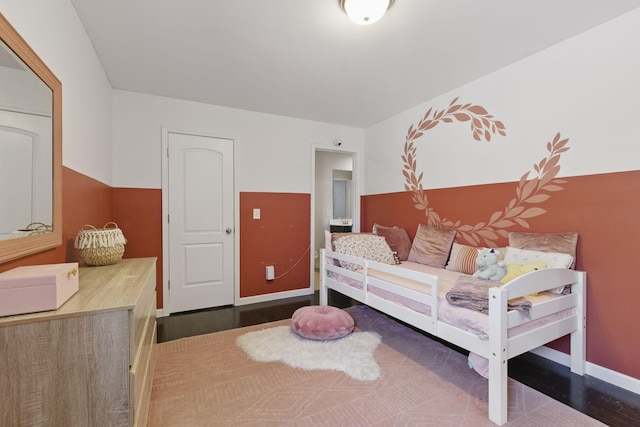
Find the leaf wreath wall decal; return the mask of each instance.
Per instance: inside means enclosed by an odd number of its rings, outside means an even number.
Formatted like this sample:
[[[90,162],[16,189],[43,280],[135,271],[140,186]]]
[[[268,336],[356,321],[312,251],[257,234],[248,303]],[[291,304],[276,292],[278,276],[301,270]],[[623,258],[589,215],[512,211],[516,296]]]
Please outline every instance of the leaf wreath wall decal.
[[[529,229],[528,219],[544,214],[546,210],[536,205],[546,202],[550,197],[550,193],[562,190],[562,185],[567,181],[555,178],[561,169],[559,163],[561,154],[569,150],[568,139],[562,139],[559,133],[546,145],[549,155],[533,166],[533,170],[524,173],[517,184],[515,195],[503,210],[495,211],[486,222],[480,222],[474,225],[463,224],[460,220],[441,219],[439,214],[429,205],[428,197],[422,185],[423,171],[418,174],[416,165],[417,151],[415,141],[423,136],[424,132],[435,127],[440,123],[470,122],[472,135],[476,141],[490,141],[492,135],[498,134],[506,137],[505,127],[503,123],[494,119],[482,106],[470,104],[456,104],[459,98],[454,98],[446,110],[439,111],[430,108],[416,126],[411,125],[407,133],[402,160],[404,164],[402,172],[405,178],[405,190],[412,192],[412,201],[416,209],[425,211],[427,224],[456,229],[461,239],[475,246],[496,246],[496,240],[500,237],[508,238],[508,229],[516,225]]]

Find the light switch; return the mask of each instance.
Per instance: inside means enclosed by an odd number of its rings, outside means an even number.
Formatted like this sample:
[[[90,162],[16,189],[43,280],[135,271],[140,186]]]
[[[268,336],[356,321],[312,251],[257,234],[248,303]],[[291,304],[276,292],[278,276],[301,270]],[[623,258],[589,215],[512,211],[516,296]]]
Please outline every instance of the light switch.
[[[253,211],[253,219],[260,219],[261,213],[261,212],[260,208],[254,208]]]

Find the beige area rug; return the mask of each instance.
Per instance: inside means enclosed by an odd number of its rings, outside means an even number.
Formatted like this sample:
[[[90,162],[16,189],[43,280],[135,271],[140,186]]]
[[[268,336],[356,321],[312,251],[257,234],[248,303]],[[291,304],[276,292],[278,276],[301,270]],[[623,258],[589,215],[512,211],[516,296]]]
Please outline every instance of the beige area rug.
[[[379,333],[383,340],[373,354],[383,374],[375,381],[360,381],[336,370],[306,370],[292,367],[280,362],[259,362],[251,360],[236,344],[236,338],[248,332],[290,324],[288,320],[181,339],[159,344],[148,425],[153,426],[471,426],[493,426],[488,419],[487,398],[487,381],[468,368],[465,356],[369,308],[353,307],[347,309],[355,319],[358,330]],[[599,422],[522,384],[509,379],[509,426],[602,426]]]

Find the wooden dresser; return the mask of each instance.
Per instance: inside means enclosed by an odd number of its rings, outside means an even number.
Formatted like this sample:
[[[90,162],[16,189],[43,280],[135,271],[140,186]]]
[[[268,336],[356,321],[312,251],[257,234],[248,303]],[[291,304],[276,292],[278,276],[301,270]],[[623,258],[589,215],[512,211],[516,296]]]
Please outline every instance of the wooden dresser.
[[[115,265],[80,268],[79,291],[57,310],[25,315],[0,317],[0,423],[3,427],[14,426],[146,426],[155,360],[156,340],[156,258],[123,259]]]

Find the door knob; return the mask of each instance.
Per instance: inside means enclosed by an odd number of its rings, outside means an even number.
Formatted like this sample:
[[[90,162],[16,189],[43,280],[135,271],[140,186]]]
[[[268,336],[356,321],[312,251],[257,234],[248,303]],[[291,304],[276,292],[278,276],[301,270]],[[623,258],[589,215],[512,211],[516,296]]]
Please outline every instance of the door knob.
[[[232,232],[233,231],[232,228],[228,228],[224,231],[226,231],[226,234],[230,235]]]

